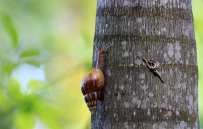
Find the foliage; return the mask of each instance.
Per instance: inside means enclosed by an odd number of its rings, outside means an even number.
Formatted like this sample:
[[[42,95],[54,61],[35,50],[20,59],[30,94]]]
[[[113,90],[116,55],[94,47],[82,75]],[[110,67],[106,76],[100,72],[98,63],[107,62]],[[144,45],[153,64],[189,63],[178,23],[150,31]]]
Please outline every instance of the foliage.
[[[84,75],[91,66],[91,56],[92,52],[91,47],[94,28],[94,22],[96,10],[96,1],[91,0],[87,1],[39,0],[28,1],[20,0],[2,0],[0,6],[0,62],[0,129],[36,129],[41,128],[46,129],[85,128],[89,128],[89,112],[83,100],[83,97],[80,92],[80,81]],[[87,5],[95,5],[95,6],[89,7]],[[81,52],[83,54],[77,54]]]
[[[0,129],[36,129],[40,128],[47,129],[89,129],[90,115],[80,92],[80,83],[85,74],[91,69],[92,45],[95,25],[96,0],[85,0],[87,1],[78,0],[1,0],[0,9],[0,68]],[[196,35],[198,54],[198,65],[202,67],[203,63],[202,59],[203,55],[202,51],[203,46],[202,41],[203,19],[201,18],[203,1],[199,0],[193,0],[193,10],[195,22]],[[199,67],[199,100],[203,99],[203,94],[200,94],[203,90],[203,69]],[[203,102],[199,101],[199,109],[201,123],[203,124]]]

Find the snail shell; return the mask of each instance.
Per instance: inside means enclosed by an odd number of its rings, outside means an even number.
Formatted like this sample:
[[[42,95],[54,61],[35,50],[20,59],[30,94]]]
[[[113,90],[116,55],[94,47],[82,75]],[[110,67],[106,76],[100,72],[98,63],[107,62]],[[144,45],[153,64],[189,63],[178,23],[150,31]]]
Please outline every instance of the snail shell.
[[[96,109],[98,99],[100,98],[101,92],[102,91],[97,91],[99,92],[93,92],[89,93],[84,96],[85,100],[85,102],[86,102],[89,109],[91,113],[92,114],[93,114],[95,109]]]
[[[91,113],[93,113],[96,108],[97,104],[97,102],[99,99],[101,95],[101,91],[104,85],[104,76],[102,72],[98,69],[97,68],[93,68],[84,78],[82,82],[81,89],[84,96],[84,98]]]
[[[104,76],[102,72],[98,69],[97,68],[93,68],[85,77],[82,82],[82,87],[83,91],[82,89],[83,94],[87,94],[87,93],[99,91],[103,88],[104,84]]]

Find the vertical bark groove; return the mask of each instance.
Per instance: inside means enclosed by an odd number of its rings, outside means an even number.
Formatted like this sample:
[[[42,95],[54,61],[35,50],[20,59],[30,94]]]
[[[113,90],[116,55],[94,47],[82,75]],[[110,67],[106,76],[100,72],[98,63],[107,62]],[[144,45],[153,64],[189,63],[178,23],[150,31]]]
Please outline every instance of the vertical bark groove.
[[[94,42],[98,48],[104,48],[112,43],[114,44],[108,51],[107,69],[104,72],[106,76],[106,81],[103,92],[104,96],[102,100],[98,102],[97,108],[95,112],[92,116],[91,129],[130,129],[137,128],[141,129],[146,128],[174,128],[178,129],[191,128],[199,128],[198,117],[198,88],[197,84],[198,77],[197,73],[196,46],[193,23],[193,19],[190,0],[159,0],[155,1],[145,0],[98,0],[97,5],[96,24]],[[150,71],[142,60],[142,56],[148,59],[153,59],[157,65],[157,70],[166,82],[164,83]],[[96,62],[96,55],[94,51],[93,66]]]

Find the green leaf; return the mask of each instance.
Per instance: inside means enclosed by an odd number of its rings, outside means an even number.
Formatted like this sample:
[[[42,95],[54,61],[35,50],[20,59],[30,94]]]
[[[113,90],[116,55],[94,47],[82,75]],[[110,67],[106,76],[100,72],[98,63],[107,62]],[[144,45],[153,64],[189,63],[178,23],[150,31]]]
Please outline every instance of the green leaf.
[[[11,73],[15,67],[15,64],[8,62],[4,62],[4,64],[2,64],[3,72],[6,73],[11,74]]]
[[[28,49],[24,51],[23,51],[20,56],[21,58],[25,58],[35,56],[39,56],[40,54],[40,50],[36,49]]]
[[[36,80],[30,80],[28,83],[28,87],[27,85],[28,91],[29,91],[33,92],[38,90],[42,88],[45,84],[43,82]]]
[[[11,79],[7,87],[7,93],[8,95],[12,101],[16,102],[22,98],[22,94],[20,90],[20,85],[17,80],[13,79]]]
[[[1,16],[2,23],[6,30],[13,42],[13,45],[16,46],[18,42],[18,34],[14,25],[11,19],[7,14],[3,14],[2,18]]]
[[[35,125],[35,122],[34,117],[33,119],[31,115],[29,115],[22,113],[18,113],[15,118],[15,125],[20,129],[33,129],[34,125]]]

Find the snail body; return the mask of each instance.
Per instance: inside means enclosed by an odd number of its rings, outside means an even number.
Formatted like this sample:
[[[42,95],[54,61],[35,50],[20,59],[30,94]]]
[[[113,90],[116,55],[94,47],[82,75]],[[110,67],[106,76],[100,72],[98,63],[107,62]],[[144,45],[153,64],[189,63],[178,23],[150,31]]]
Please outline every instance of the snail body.
[[[83,79],[81,85],[81,90],[84,96],[85,102],[86,102],[89,109],[92,114],[93,114],[96,108],[97,104],[98,101],[101,96],[101,92],[104,86],[105,80],[103,72],[102,74],[102,69],[105,62],[106,54],[107,50],[104,50],[98,51],[97,47],[96,49],[98,53],[98,58],[96,66],[96,68],[93,68]]]

